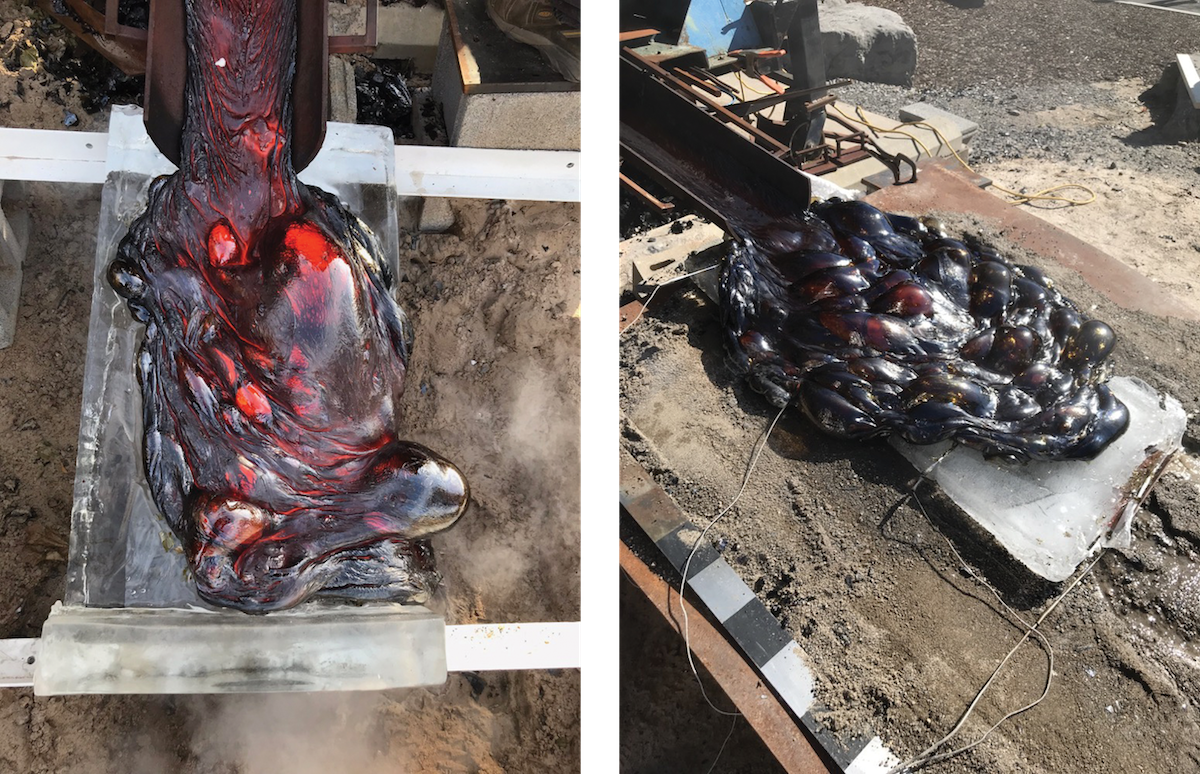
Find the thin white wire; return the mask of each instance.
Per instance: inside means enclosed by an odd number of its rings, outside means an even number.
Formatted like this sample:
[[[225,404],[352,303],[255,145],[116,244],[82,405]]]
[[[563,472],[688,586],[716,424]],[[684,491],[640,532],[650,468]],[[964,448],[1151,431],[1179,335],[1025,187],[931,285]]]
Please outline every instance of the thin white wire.
[[[643,304],[642,308],[632,321],[622,329],[621,334],[622,335],[641,319],[650,303],[660,288],[691,277],[716,269],[720,264],[714,264],[714,265],[682,275],[670,279],[655,286]]]
[[[711,774],[720,758],[720,757],[732,736],[736,727],[737,722],[741,715],[740,714],[735,714],[732,720],[731,727],[716,755],[716,756],[705,774]]]
[[[690,627],[687,606],[683,604],[683,597],[691,563],[700,546],[711,528],[732,509],[744,492],[761,453],[765,447],[770,435],[787,407],[786,404],[776,415],[755,447],[739,489],[734,498],[705,527],[695,541],[684,565],[679,590],[680,604],[683,620],[683,631],[688,661],[705,700],[714,711],[723,715],[737,717],[741,712],[720,709],[710,700],[699,676],[690,645]]]
[[[1052,685],[1055,661],[1053,648],[1038,628],[1050,614],[1082,581],[1103,556],[1102,551],[1042,613],[1033,624],[1029,624],[1001,599],[997,591],[979,579],[950,543],[951,551],[971,576],[988,588],[1001,604],[1026,627],[1024,634],[999,663],[969,705],[954,728],[947,734],[921,753],[889,769],[888,774],[903,774],[924,766],[959,755],[979,745],[1001,725],[1010,719],[1040,704],[1048,695]],[[1037,637],[1048,657],[1047,679],[1042,692],[1036,700],[1005,715],[974,741],[959,748],[939,753],[935,752],[958,734],[1008,661],[1031,636]],[[928,521],[929,517],[913,488],[913,496]],[[949,539],[942,535],[943,539],[949,544]]]

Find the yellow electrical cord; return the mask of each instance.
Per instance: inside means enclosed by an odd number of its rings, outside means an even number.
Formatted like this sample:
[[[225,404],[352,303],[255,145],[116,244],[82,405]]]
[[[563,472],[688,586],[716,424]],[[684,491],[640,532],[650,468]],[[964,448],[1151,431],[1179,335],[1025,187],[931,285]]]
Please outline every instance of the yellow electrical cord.
[[[761,96],[771,96],[777,93],[773,91],[762,92],[746,86],[742,72],[737,72],[736,75],[739,82],[739,85],[743,92],[742,101],[745,102],[744,93],[747,90],[754,94]]]
[[[1008,189],[993,182],[992,187],[1001,192],[1016,198],[1011,204],[1018,205],[1034,201],[1058,201],[1074,206],[1081,206],[1094,202],[1097,197],[1095,192],[1087,186],[1076,183],[1061,184],[1032,194],[1025,194]],[[938,138],[951,152],[956,160],[968,171],[975,172],[951,145],[947,139],[936,126],[923,121],[903,122],[893,129],[888,129],[871,124],[867,119],[861,106],[856,106],[857,119],[847,115],[835,103],[828,106],[848,121],[857,122],[878,134],[895,134],[907,137],[917,144],[927,156],[933,159],[934,155],[919,138],[909,132],[902,131],[900,127],[920,127],[933,131]],[[1053,195],[1056,191],[1078,189],[1087,193],[1087,198],[1081,199]]]

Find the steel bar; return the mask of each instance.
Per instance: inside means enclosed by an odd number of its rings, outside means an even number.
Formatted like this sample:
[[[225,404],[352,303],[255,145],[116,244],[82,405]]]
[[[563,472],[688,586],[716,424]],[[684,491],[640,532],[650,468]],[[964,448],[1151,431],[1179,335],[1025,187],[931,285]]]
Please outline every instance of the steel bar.
[[[14,638],[0,640],[0,688],[17,687],[32,687],[39,638]]]
[[[575,151],[486,149],[408,145],[396,145],[397,188],[400,195],[574,202],[580,201],[581,194],[579,176],[580,153]]]
[[[579,622],[559,623],[482,624],[446,626],[446,658],[448,671],[476,671],[554,669],[576,669],[581,667]]]
[[[738,115],[745,116],[770,108],[777,104],[808,96],[816,92],[852,84],[851,80],[840,80],[832,83],[820,86],[801,89],[790,89],[783,93],[770,95],[753,100],[729,105],[730,111]],[[833,94],[811,103],[822,107],[836,100]]]
[[[715,97],[721,96],[724,92],[709,82],[698,77],[688,70],[676,67],[672,69],[676,75],[688,82],[692,85],[705,91]]]
[[[620,182],[626,186],[650,205],[660,211],[669,211],[676,206],[672,203],[662,201],[648,192],[645,188],[632,180],[622,172],[618,174]]]

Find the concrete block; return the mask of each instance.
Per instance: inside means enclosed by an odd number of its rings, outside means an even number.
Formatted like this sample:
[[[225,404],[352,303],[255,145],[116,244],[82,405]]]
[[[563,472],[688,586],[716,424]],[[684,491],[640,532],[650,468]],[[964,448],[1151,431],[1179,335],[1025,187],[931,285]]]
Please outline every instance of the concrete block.
[[[24,185],[15,181],[0,181],[0,349],[10,346],[15,335],[22,277],[22,267],[28,244],[29,228],[28,214],[24,205]]]
[[[411,59],[417,72],[432,73],[435,67],[441,31],[445,20],[445,11],[431,2],[419,8],[403,3],[378,8],[377,27],[377,47],[374,57],[384,59]]]
[[[961,137],[963,144],[969,144],[980,128],[977,123],[951,113],[924,102],[919,102],[900,108],[899,117],[902,122],[910,122],[923,121],[941,127],[940,123],[947,123],[953,127]]]
[[[1200,55],[1178,54],[1177,59],[1178,77],[1175,96],[1175,104],[1169,119],[1165,123],[1163,127],[1164,136],[1174,141],[1193,141],[1200,140],[1200,78],[1197,74],[1196,62],[1200,60]]]
[[[826,60],[827,75],[830,79],[843,78],[899,85],[910,85],[916,64],[917,48],[915,34],[899,15],[890,10],[854,3],[825,3],[820,10],[820,24]]]
[[[351,5],[344,2],[328,2],[328,29],[330,35],[363,35],[366,30],[366,12],[365,5]]]
[[[452,145],[465,147],[558,150],[580,150],[580,91],[567,92],[479,94],[465,95],[453,123],[448,115],[447,122]]]
[[[692,214],[674,223],[660,226],[621,242],[619,249],[619,265],[620,289],[622,293],[644,289],[648,286],[666,281],[679,274],[689,258],[723,244],[726,236],[720,226],[701,220]]]
[[[433,96],[441,103],[450,145],[464,147],[553,150],[580,150],[580,91],[526,91],[512,92],[498,91],[465,93],[463,80],[448,23],[443,28],[432,83]]]
[[[357,123],[357,100],[354,68],[344,57],[335,55],[329,57],[329,120],[344,123]]]
[[[449,145],[449,140],[442,114],[442,107],[429,86],[412,89],[412,126],[414,135],[413,144],[444,146]]]
[[[442,233],[451,229],[455,222],[455,213],[448,199],[439,197],[429,197],[423,199],[419,225],[419,230],[424,233]]]
[[[1176,61],[1165,67],[1162,74],[1156,82],[1139,96],[1140,101],[1147,106],[1154,124],[1160,129],[1162,138],[1169,142],[1184,142],[1200,140],[1200,109],[1197,105],[1200,100],[1200,75],[1197,75],[1196,62],[1200,62],[1200,55],[1177,54]]]
[[[1197,69],[1197,61],[1200,61],[1200,54],[1182,54],[1177,54],[1177,64],[1184,89],[1190,102],[1194,108],[1200,109],[1200,74]]]
[[[464,96],[463,82],[458,63],[448,17],[443,22],[430,87],[433,100],[441,105],[447,126],[450,124],[450,117],[457,115],[459,104]]]

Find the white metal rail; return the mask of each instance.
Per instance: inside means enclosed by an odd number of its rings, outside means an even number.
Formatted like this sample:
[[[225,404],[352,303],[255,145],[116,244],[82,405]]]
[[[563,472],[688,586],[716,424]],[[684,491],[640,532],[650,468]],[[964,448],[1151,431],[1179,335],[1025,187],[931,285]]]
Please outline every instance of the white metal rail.
[[[579,171],[579,152],[572,151],[485,149],[407,145],[396,145],[396,189],[401,196],[418,196],[577,202],[580,198]],[[0,128],[0,180],[12,180],[100,184],[105,181],[109,134],[52,130]]]

